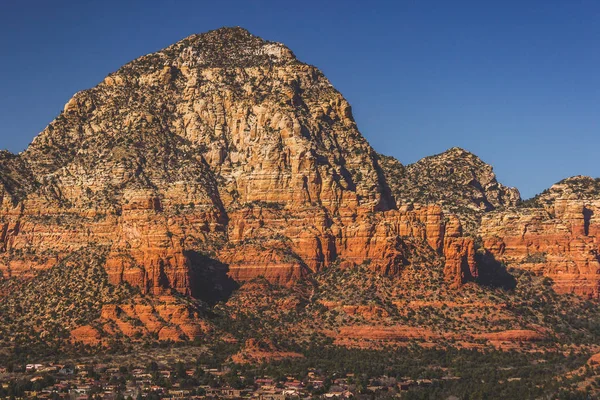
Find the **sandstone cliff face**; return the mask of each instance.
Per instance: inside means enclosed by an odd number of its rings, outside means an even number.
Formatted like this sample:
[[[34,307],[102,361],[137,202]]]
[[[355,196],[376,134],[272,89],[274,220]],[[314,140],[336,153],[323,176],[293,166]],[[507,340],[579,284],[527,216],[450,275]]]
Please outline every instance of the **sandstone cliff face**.
[[[404,166],[392,158],[382,156],[382,165],[394,196],[398,204],[427,203],[439,204],[449,219],[446,230],[455,232],[445,236],[452,241],[445,243],[446,273],[460,283],[475,278],[478,274],[473,247],[468,243],[478,236],[482,251],[487,252],[499,261],[549,277],[554,281],[554,288],[561,293],[574,293],[585,296],[599,297],[600,273],[598,238],[598,207],[600,200],[600,185],[597,180],[586,177],[573,177],[560,182],[533,199],[520,203],[518,190],[505,187],[497,182],[491,167],[472,154],[461,149],[453,148],[442,154],[425,158],[412,165]],[[455,231],[452,227],[454,215],[461,221]],[[470,237],[463,237],[461,230]]]
[[[406,238],[427,244],[441,261],[445,255],[447,281],[457,286],[477,275],[472,241],[461,237],[458,219],[447,222],[441,207],[412,205],[396,207],[376,154],[357,129],[349,104],[317,68],[299,62],[286,46],[260,39],[239,28],[226,28],[187,38],[159,52],[135,60],[110,75],[96,87],[77,93],[65,106],[63,112],[18,156],[3,153],[0,157],[1,190],[0,271],[7,278],[31,278],[39,272],[56,266],[68,255],[92,245],[108,249],[104,267],[110,284],[127,283],[144,293],[158,296],[176,293],[204,298],[201,288],[207,270],[218,264],[228,270],[229,277],[239,282],[262,276],[275,283],[289,285],[306,275],[334,265],[345,267],[366,263],[375,271],[396,276],[409,262]]]
[[[474,239],[471,237],[464,237],[462,233],[460,222],[457,217],[452,215],[449,221],[446,225],[446,234],[444,240],[444,248],[445,260],[444,275],[447,282],[451,283],[454,288],[460,287],[463,283],[474,280],[478,277],[479,272],[475,257],[475,252]]]
[[[569,292],[598,298],[600,286],[600,258],[599,254],[600,212],[600,186],[597,180],[586,177],[573,177],[558,183],[540,195],[525,203],[523,207],[488,214],[483,217],[480,232],[484,248],[490,252],[498,259],[510,265],[534,271],[552,279],[556,290],[563,293]]]
[[[471,279],[468,275],[458,280],[455,272],[456,258],[473,251],[473,241],[460,237],[460,223],[455,219],[451,219],[447,235],[445,218],[440,206],[414,206],[410,205],[396,210],[359,214],[348,220],[342,220],[339,225],[332,224],[325,214],[305,216],[301,219],[289,212],[278,212],[262,209],[255,211],[251,217],[240,218],[242,226],[233,225],[233,217],[229,227],[234,231],[229,235],[230,245],[220,251],[220,258],[229,265],[231,275],[236,279],[244,281],[262,274],[271,281],[285,284],[294,282],[296,278],[335,264],[343,268],[368,262],[371,269],[390,275],[398,275],[407,261],[403,236],[423,241],[436,251],[439,256],[447,255],[448,269],[448,281],[463,283]],[[477,270],[473,259],[464,260],[472,271]],[[278,233],[270,242],[264,239],[274,230]]]

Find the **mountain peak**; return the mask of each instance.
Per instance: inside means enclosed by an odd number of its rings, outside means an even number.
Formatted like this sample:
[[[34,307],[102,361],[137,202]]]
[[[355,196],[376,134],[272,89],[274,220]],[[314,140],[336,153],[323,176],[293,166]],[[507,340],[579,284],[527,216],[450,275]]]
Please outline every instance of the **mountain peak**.
[[[454,146],[442,153],[442,154],[446,153],[453,154],[466,154],[464,153],[470,154],[474,154],[460,147]]]
[[[239,35],[237,34],[242,35],[253,36],[248,30],[240,26],[224,26],[219,28],[202,33],[198,34],[199,35],[207,35],[211,34],[220,35],[232,35],[230,34]]]
[[[240,27],[224,27],[214,30],[189,36],[160,51],[141,57],[125,66],[120,70],[125,70],[132,67],[136,69],[140,67],[145,70],[160,68],[167,66],[195,68],[218,68],[239,67],[243,68],[266,65],[283,65],[299,63],[292,51],[284,44],[265,40]]]
[[[556,198],[583,199],[596,199],[600,193],[600,178],[593,178],[589,176],[578,175],[576,176],[568,177],[554,184],[545,192],[541,193],[538,197],[542,200],[552,200]]]
[[[472,231],[476,229],[478,216],[483,212],[490,211],[502,207],[515,205],[521,198],[517,189],[504,186],[498,182],[491,166],[482,161],[479,157],[468,151],[458,147],[453,147],[442,153],[426,157],[413,164],[403,166],[388,159],[383,159],[384,168],[387,180],[398,205],[413,203],[433,203],[440,204],[445,211],[457,214],[461,220],[466,231]]]
[[[467,150],[460,147],[453,147],[441,153],[426,157],[424,159],[441,158],[465,158],[465,157],[474,159],[479,161],[484,164],[477,155]]]
[[[568,184],[593,184],[597,182],[598,182],[599,178],[594,178],[589,176],[583,175],[575,175],[577,176],[572,176],[564,179],[556,183],[555,185]]]

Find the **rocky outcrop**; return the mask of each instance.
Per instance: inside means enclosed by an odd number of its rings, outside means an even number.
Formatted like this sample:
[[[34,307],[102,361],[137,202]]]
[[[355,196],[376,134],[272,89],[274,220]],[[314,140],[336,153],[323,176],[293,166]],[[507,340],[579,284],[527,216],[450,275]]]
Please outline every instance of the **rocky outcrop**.
[[[527,269],[552,279],[556,290],[562,293],[571,293],[598,298],[600,291],[600,244],[599,240],[600,226],[600,193],[598,181],[587,177],[573,177],[560,182],[542,194],[527,202],[522,207],[500,212],[491,213],[483,217],[480,232],[484,248],[497,259],[511,266]]]
[[[500,208],[515,206],[520,201],[520,195],[517,189],[504,186],[498,182],[491,166],[485,163],[477,156],[463,149],[455,147],[443,153],[423,158],[416,163],[404,166],[392,157],[380,155],[381,163],[392,193],[398,204],[440,204],[444,212],[457,215],[467,233],[475,234],[482,214]]]
[[[282,351],[275,346],[271,341],[261,341],[254,339],[248,339],[244,344],[243,349],[231,357],[232,361],[237,364],[249,364],[247,363],[258,364],[273,361],[281,360],[287,358],[303,358],[304,356],[300,353],[288,351]]]
[[[343,346],[377,349],[383,343],[389,346],[406,346],[409,341],[418,341],[430,347],[432,343],[438,343],[444,340],[452,340],[460,343],[459,347],[470,348],[482,348],[482,342],[499,348],[512,349],[518,349],[523,343],[540,341],[546,338],[544,334],[535,330],[523,329],[507,330],[474,334],[466,333],[458,334],[446,332],[442,334],[433,330],[420,327],[397,325],[387,326],[365,325],[363,326],[345,326],[336,331],[329,331],[325,333],[334,339],[334,343]]]
[[[343,268],[368,262],[370,268],[388,275],[398,275],[409,261],[406,246],[402,238],[409,237],[424,241],[441,256],[446,256],[448,281],[459,285],[477,276],[477,268],[473,259],[474,249],[472,239],[462,237],[459,220],[451,217],[448,224],[440,207],[432,204],[431,206],[407,206],[397,210],[359,214],[351,220],[345,221],[337,226],[328,219],[326,214],[308,216],[301,224],[289,223],[295,217],[287,211],[277,211],[267,208],[256,208],[239,219],[241,226],[233,225],[238,219],[232,217],[230,221],[230,245],[221,251],[219,258],[229,265],[231,275],[235,280],[245,281],[261,275],[276,283],[291,284],[301,277],[335,264]],[[470,273],[466,274],[460,269],[465,266]],[[276,228],[277,236],[271,235]]]
[[[98,321],[102,326],[105,332],[122,334],[129,337],[138,338],[152,334],[160,340],[166,340],[179,341],[188,339],[192,340],[206,335],[211,329],[209,325],[203,321],[197,311],[184,304],[176,298],[169,296],[159,296],[152,302],[132,302],[128,304],[105,304],[102,308],[101,315]]]
[[[97,329],[93,327],[88,325],[84,325],[72,330],[71,333],[71,340],[75,343],[79,342],[84,344],[93,346],[101,343],[102,337],[101,333]]]
[[[475,252],[474,239],[471,237],[463,237],[460,222],[456,216],[452,216],[446,225],[446,229],[444,241],[444,249],[445,261],[444,274],[446,281],[456,288],[460,287],[463,283],[474,280],[478,277],[478,267],[475,258]]]

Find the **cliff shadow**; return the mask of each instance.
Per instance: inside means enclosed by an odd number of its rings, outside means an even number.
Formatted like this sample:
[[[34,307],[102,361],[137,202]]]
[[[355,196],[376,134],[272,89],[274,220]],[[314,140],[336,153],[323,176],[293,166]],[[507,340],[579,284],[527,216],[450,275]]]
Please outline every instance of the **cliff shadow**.
[[[587,236],[589,235],[589,230],[591,219],[593,215],[593,210],[590,209],[586,207],[583,208],[584,226],[584,235]]]
[[[392,209],[397,209],[397,199],[396,199],[385,175],[385,173],[380,163],[381,157],[378,153],[373,158],[376,173],[381,186],[381,192],[382,194],[380,203],[376,206],[378,211],[384,211]]]
[[[478,276],[476,280],[479,285],[495,288],[500,288],[506,290],[512,290],[516,288],[517,282],[514,276],[507,271],[506,266],[495,258],[495,256],[486,250],[483,252],[476,252],[476,262],[478,266]]]
[[[190,285],[192,297],[196,298],[205,302],[212,306],[221,301],[226,301],[239,286],[237,282],[228,276],[229,269],[228,265],[209,256],[196,251],[187,250],[184,253],[190,263]]]

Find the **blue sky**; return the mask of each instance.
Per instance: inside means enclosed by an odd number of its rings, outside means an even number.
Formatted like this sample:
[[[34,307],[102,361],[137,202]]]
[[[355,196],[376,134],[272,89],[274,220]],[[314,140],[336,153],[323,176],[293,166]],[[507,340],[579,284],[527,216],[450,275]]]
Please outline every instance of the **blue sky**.
[[[493,166],[501,182],[518,188],[526,199],[564,177],[581,174],[599,177],[600,121],[600,2],[595,0],[463,1],[459,0],[335,1],[226,1],[124,1],[36,1],[0,1],[0,147],[19,152],[57,115],[74,92],[97,85],[106,75],[132,59],[160,49],[187,36],[223,26],[243,26],[258,36],[287,44],[302,61],[318,66],[351,103],[359,128],[377,151],[394,156],[406,164],[457,145],[473,152]]]

